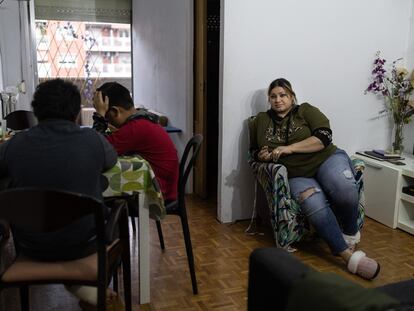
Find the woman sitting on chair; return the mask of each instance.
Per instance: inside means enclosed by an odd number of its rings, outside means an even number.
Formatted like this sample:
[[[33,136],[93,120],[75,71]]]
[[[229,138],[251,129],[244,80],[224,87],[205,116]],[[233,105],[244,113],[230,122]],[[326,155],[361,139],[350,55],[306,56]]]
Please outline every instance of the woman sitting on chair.
[[[332,133],[327,117],[317,108],[307,103],[297,104],[295,94],[288,80],[281,78],[273,81],[268,88],[268,99],[271,107],[268,111],[259,113],[253,121],[250,149],[256,161],[263,162],[272,162],[284,165],[288,172],[290,190],[294,199],[298,201],[304,214],[319,235],[329,246],[333,254],[341,256],[346,263],[349,271],[367,279],[373,279],[379,274],[380,266],[376,261],[368,257],[361,251],[354,251],[356,245],[360,239],[360,235],[357,223],[359,197],[352,163],[346,152],[336,147],[332,142]]]

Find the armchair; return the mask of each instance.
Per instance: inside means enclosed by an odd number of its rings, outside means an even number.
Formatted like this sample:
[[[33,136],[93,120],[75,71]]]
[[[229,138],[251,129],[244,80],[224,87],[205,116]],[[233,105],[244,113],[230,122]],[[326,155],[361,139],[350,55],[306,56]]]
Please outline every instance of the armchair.
[[[256,215],[263,219],[268,223],[271,223],[277,247],[284,248],[290,251],[294,250],[290,244],[300,241],[305,236],[310,234],[311,230],[304,214],[302,212],[299,203],[291,197],[286,168],[282,165],[275,163],[269,163],[257,162],[249,150],[249,157],[248,162],[256,178],[255,183],[255,195],[252,219],[251,225],[248,230],[251,234],[255,230],[253,225]],[[364,222],[364,208],[365,202],[363,190],[363,172],[365,165],[362,160],[357,159],[353,161],[355,172],[355,177],[357,182],[359,194],[358,222],[358,226],[361,230]],[[268,207],[265,211],[258,209],[256,205],[260,186],[264,191]],[[252,122],[255,117],[248,118],[249,136],[252,131]]]

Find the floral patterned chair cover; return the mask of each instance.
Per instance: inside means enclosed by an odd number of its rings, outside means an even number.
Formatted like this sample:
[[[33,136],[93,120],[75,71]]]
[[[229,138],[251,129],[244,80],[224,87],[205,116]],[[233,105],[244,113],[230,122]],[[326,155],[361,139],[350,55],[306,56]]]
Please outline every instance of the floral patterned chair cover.
[[[286,168],[282,164],[256,162],[249,152],[249,164],[257,178],[255,196],[257,195],[257,182],[262,187],[265,193],[269,209],[271,222],[277,247],[284,248],[290,251],[296,250],[290,246],[292,243],[297,242],[310,233],[311,229],[304,214],[302,212],[299,203],[291,197]],[[363,161],[358,159],[353,160],[355,175],[359,193],[358,225],[361,230],[364,222],[364,211],[365,201],[363,189],[363,172],[365,165]],[[248,233],[252,234],[256,233],[253,224],[256,213],[256,204],[254,204],[252,222],[247,231]],[[248,121],[250,123],[255,117],[251,117]]]

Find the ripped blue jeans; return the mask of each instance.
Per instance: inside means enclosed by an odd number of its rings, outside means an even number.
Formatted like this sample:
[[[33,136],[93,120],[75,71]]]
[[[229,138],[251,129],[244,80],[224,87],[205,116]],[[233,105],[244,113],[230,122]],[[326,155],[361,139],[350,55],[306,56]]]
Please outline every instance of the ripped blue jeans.
[[[313,178],[298,177],[289,179],[289,183],[292,196],[299,202],[303,212],[306,216],[309,222],[315,229],[321,238],[325,240],[334,254],[338,254],[348,248],[342,234],[353,235],[358,231],[357,221],[359,200],[352,162],[344,150],[338,149],[326,160],[321,165]]]

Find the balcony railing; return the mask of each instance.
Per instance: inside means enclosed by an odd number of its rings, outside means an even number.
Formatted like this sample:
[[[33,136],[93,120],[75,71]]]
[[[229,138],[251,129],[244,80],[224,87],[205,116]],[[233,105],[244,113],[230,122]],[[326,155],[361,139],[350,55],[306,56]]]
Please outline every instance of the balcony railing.
[[[96,41],[96,43],[91,49],[91,51],[109,51],[130,52],[131,50],[131,43],[130,38],[120,37],[106,37],[102,36],[100,37],[95,37]]]
[[[121,63],[113,64],[95,63],[94,67],[91,70],[90,76],[93,77],[131,77],[131,64],[125,64]]]

